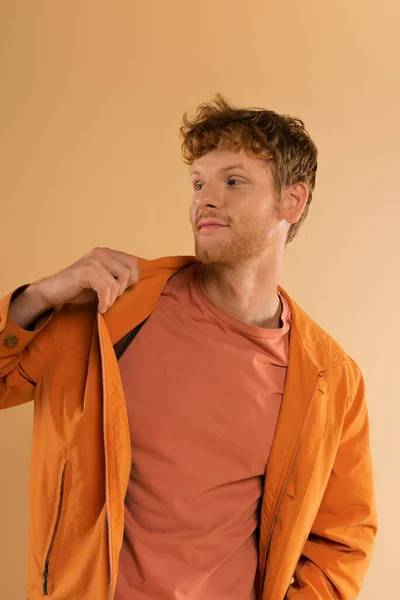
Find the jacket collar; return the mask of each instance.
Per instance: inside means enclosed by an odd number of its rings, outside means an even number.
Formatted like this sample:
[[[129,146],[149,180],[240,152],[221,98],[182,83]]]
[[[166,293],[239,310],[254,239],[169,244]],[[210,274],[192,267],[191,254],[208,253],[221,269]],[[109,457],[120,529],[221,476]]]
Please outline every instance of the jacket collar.
[[[127,290],[104,316],[105,322],[113,344],[114,344],[139,323],[149,316],[153,311],[162,292],[169,278],[182,268],[196,262],[196,258],[192,256],[177,256],[149,260],[138,257],[140,272],[140,279],[138,283]],[[292,318],[291,344],[296,342],[299,346],[296,352],[301,350],[315,369],[321,372],[342,362],[345,354],[339,345],[318,325],[303,311],[284,289],[279,286],[279,290],[286,299],[290,307]]]

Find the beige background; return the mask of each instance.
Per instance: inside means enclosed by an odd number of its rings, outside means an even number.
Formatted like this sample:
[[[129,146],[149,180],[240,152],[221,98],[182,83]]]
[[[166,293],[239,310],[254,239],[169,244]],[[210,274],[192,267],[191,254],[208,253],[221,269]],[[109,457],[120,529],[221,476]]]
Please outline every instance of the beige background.
[[[200,0],[147,0],[103,2],[47,0],[32,2],[0,1],[0,203],[0,295],[20,284],[62,268],[96,245],[105,245],[149,257],[193,252],[187,215],[190,193],[185,166],[180,162],[178,130],[182,113],[220,91],[237,104],[262,106],[303,117],[320,150],[320,166],[317,187],[310,214],[296,241],[288,247],[282,283],[301,305],[345,347],[362,367],[368,386],[380,527],[376,552],[361,598],[367,600],[398,598],[400,411],[397,384],[398,366],[399,249],[399,158],[400,52],[399,31],[400,5],[399,1],[341,0],[326,2],[319,0]],[[26,406],[0,413],[0,599],[24,600],[28,518],[27,487],[33,406]]]

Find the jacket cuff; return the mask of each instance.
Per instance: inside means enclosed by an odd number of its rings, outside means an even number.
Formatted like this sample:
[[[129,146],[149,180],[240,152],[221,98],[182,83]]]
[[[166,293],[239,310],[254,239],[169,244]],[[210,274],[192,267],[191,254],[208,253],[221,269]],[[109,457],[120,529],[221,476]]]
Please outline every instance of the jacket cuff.
[[[27,288],[29,284],[17,288],[0,300],[0,354],[5,355],[13,355],[21,353],[25,348],[48,323],[52,316],[54,309],[49,310],[38,318],[31,330],[25,329],[16,324],[9,314],[9,307],[13,297],[22,293]]]

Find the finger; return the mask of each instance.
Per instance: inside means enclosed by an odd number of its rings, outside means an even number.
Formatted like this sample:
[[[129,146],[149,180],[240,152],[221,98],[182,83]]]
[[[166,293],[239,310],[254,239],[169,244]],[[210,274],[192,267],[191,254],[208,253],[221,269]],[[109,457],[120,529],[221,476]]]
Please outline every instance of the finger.
[[[105,311],[109,309],[115,302],[119,295],[120,285],[117,279],[100,263],[95,262],[95,269],[98,274],[106,283],[109,289],[108,302],[105,307]]]
[[[139,278],[138,275],[138,270],[137,259],[134,257],[126,258],[130,256],[107,248],[97,248],[92,253],[92,258],[100,262],[117,280],[120,287],[118,295],[122,295],[128,286],[132,285],[132,283],[136,283]]]
[[[116,296],[118,284],[111,274],[106,271],[100,264],[93,260],[88,266],[87,271],[87,279],[84,283],[86,286],[92,289],[97,293],[98,299],[98,308],[99,312],[104,313],[109,307],[111,303],[114,289],[114,295]]]
[[[91,289],[97,294],[98,302],[98,311],[102,313],[105,312],[110,300],[110,290],[109,286],[105,280],[97,272],[93,265],[88,269],[87,279],[84,283],[86,287]]]
[[[139,265],[137,257],[124,252],[106,248],[105,249],[109,255],[114,257],[117,261],[125,266],[129,271],[129,276],[127,286],[128,287],[138,282],[140,277]]]

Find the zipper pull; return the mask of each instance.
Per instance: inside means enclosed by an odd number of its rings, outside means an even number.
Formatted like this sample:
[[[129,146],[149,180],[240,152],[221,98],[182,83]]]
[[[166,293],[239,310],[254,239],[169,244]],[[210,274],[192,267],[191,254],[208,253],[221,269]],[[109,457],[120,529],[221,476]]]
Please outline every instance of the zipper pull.
[[[48,595],[48,567],[46,566],[43,572],[43,595]]]

